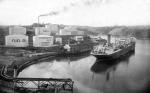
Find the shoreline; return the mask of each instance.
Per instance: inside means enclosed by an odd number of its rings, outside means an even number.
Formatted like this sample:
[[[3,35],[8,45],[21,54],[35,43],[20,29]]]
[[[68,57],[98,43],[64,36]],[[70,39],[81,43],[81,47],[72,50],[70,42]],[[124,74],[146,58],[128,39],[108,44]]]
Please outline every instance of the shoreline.
[[[65,51],[62,46],[57,46],[59,45],[55,46],[49,47],[44,48],[46,47],[38,47],[40,48],[34,47],[26,48],[22,47],[24,48],[16,47],[1,47],[0,50],[1,54],[0,55],[0,65],[1,65],[7,66],[7,70],[8,76],[10,73],[12,77],[13,75],[11,74],[15,72],[12,71],[15,69],[17,70],[17,75],[18,75],[20,71],[21,71],[28,66],[39,62],[42,60],[51,59],[58,56],[68,56],[81,54],[85,52],[85,53],[92,50],[93,44],[89,43],[91,44],[85,43],[80,43],[82,44],[78,44],[70,45],[71,49],[69,52]]]
[[[26,55],[26,57],[22,57],[8,56],[1,56],[0,54],[0,58],[3,58],[1,59],[0,60],[0,64],[3,68],[3,66],[7,66],[8,72],[6,73],[10,73],[15,69],[17,69],[17,74],[18,76],[19,72],[23,70],[24,68],[36,63],[37,63],[42,60],[49,59],[51,59],[57,55],[57,53],[52,52],[49,52],[45,53],[41,55],[35,55],[31,57],[27,57]],[[0,70],[2,69],[1,67]],[[9,75],[12,76],[14,75]]]

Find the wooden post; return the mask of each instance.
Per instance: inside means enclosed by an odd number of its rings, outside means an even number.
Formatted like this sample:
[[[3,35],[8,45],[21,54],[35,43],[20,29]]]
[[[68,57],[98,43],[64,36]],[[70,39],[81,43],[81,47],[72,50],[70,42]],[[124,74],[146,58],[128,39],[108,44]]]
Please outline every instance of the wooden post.
[[[16,73],[17,70],[15,66],[13,70],[14,70],[14,74],[13,77],[16,78],[17,76],[17,71]],[[13,86],[14,89],[14,93],[15,93],[16,83],[16,81],[14,81],[14,86],[13,84],[14,88]]]
[[[16,78],[17,76],[17,70],[18,66],[16,65],[13,67],[14,73],[13,77]]]

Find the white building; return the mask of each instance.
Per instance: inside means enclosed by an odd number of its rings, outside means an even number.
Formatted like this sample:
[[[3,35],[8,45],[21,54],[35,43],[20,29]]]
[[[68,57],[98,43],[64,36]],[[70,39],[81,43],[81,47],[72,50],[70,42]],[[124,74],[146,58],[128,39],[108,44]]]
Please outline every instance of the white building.
[[[84,41],[83,36],[76,36],[74,37],[76,41],[83,41],[83,39]]]
[[[48,47],[52,46],[54,41],[53,36],[41,35],[37,35],[39,36],[33,36],[33,46],[36,47]]]
[[[27,47],[28,45],[28,36],[24,35],[7,35],[9,36],[5,36],[5,45],[11,47]]]
[[[35,35],[49,35],[49,37],[51,33],[50,29],[48,29],[44,27],[35,27]]]
[[[59,31],[59,25],[55,24],[48,24],[44,26],[46,27],[45,28],[49,30],[54,33],[58,33]]]
[[[59,34],[60,35],[71,35],[71,31],[69,31],[65,29],[60,29]]]
[[[25,35],[26,33],[26,28],[25,27],[17,26],[10,26],[9,29],[9,35]]]

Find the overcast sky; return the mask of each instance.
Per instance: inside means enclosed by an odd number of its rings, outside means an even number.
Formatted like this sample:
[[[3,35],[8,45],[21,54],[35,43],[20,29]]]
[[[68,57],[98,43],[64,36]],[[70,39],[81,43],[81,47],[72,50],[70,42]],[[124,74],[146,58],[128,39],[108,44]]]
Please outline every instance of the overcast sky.
[[[150,0],[0,0],[0,25],[20,25],[18,24],[24,25],[31,24],[37,22],[39,14],[40,15],[50,14],[48,15],[50,16],[41,16],[40,18],[40,22],[43,23],[65,24],[70,25],[79,25],[98,26],[102,26],[123,25],[150,25]]]

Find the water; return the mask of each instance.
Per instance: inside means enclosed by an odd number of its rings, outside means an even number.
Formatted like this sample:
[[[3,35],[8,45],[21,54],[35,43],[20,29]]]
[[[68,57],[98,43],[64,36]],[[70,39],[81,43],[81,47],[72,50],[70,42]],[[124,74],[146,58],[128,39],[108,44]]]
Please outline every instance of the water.
[[[38,78],[36,77],[45,78],[50,78],[48,77],[57,78],[70,78],[75,82],[74,85],[74,93],[148,93],[149,91],[148,89],[150,85],[150,40],[137,40],[135,51],[136,52],[129,55],[121,60],[119,60],[113,64],[109,64],[114,62],[111,62],[105,63],[107,62],[95,62],[97,61],[95,57],[88,55],[78,57],[64,58],[55,58],[57,59],[47,61],[32,65],[25,69],[20,73],[18,77],[33,77]]]

